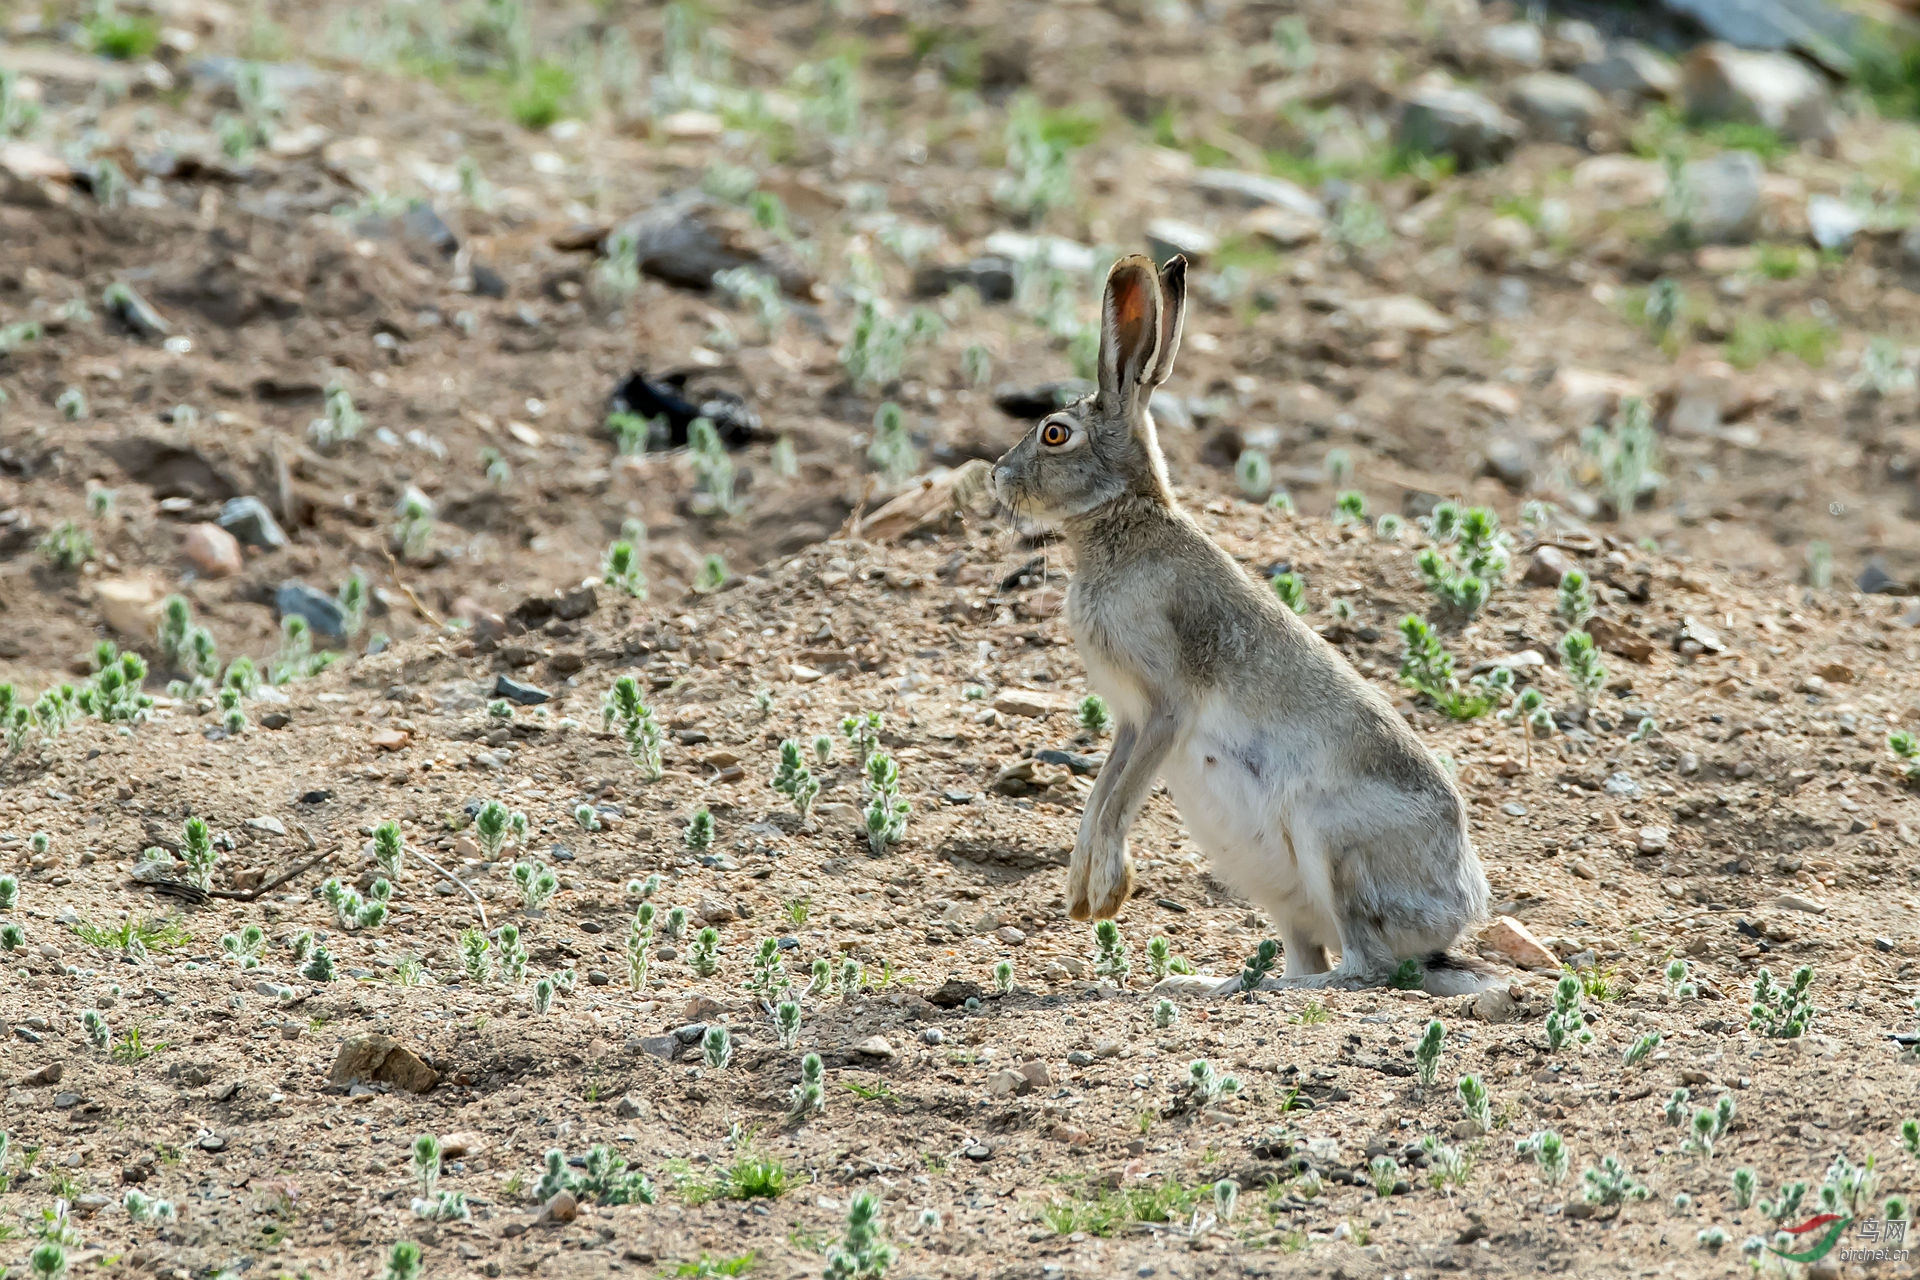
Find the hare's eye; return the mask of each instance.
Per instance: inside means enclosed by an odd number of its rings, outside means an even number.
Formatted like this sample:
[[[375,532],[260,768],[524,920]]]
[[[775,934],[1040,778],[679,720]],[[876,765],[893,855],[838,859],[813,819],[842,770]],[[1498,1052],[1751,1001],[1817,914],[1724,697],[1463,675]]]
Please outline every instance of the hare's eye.
[[[1059,447],[1065,445],[1071,437],[1071,430],[1064,424],[1056,421],[1045,423],[1041,429],[1040,436],[1042,443],[1050,447]]]

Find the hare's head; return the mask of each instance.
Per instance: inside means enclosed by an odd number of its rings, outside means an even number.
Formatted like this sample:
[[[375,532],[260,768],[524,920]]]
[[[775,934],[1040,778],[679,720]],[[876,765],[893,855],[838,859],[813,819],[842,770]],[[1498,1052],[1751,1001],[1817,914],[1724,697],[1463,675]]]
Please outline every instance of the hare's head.
[[[1109,273],[1103,301],[1097,389],[1090,396],[1047,415],[997,462],[993,475],[995,496],[1013,509],[1060,521],[1081,515],[1129,494],[1169,503],[1164,464],[1147,404],[1154,389],[1168,378],[1178,349],[1185,307],[1186,260],[1176,255],[1157,276],[1149,259],[1136,255],[1118,260]]]

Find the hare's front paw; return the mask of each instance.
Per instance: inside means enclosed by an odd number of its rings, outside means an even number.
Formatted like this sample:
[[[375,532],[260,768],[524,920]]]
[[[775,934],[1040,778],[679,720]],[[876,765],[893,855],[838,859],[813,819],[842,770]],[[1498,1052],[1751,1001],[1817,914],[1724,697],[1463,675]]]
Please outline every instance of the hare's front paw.
[[[1117,916],[1132,893],[1134,885],[1134,869],[1127,844],[1123,839],[1116,850],[1103,851],[1092,858],[1087,877],[1085,903],[1088,914],[1073,917],[1077,919],[1108,919]]]
[[[1084,840],[1077,840],[1070,860],[1068,883],[1066,896],[1070,918],[1080,922],[1092,919],[1088,895],[1089,873],[1092,863],[1091,851]]]

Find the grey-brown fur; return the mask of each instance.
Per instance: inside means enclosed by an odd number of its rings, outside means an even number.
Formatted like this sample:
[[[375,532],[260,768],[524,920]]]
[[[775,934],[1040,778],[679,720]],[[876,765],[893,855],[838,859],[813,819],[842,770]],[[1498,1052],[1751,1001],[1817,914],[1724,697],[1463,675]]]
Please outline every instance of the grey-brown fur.
[[[1114,745],[1085,809],[1069,872],[1069,911],[1078,920],[1118,914],[1134,886],[1126,834],[1157,777],[1165,777],[1187,823],[1221,875],[1272,913],[1286,953],[1284,985],[1355,986],[1383,983],[1408,958],[1427,964],[1426,986],[1439,993],[1475,989],[1488,982],[1445,954],[1484,913],[1489,891],[1466,833],[1464,806],[1452,783],[1382,694],[1204,534],[1173,501],[1147,401],[1173,368],[1185,304],[1185,261],[1176,257],[1158,276],[1143,257],[1116,262],[1104,298],[1098,390],[1043,420],[1001,459],[994,472],[995,492],[1009,506],[1058,521],[1076,558],[1068,615],[1093,688],[1107,698],[1117,722]]]

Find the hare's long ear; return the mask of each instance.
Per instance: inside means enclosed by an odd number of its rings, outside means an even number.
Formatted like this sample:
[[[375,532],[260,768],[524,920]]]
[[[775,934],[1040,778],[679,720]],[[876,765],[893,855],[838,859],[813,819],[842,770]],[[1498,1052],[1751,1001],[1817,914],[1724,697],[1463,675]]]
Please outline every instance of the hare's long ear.
[[[1098,371],[1099,397],[1102,409],[1111,417],[1123,419],[1130,413],[1154,363],[1161,323],[1157,281],[1151,261],[1141,255],[1133,255],[1120,259],[1110,271],[1104,295]]]
[[[1161,305],[1158,350],[1146,383],[1150,389],[1165,383],[1171,373],[1180,345],[1186,308],[1186,283],[1187,261],[1183,255],[1175,254],[1162,269],[1159,278]]]

